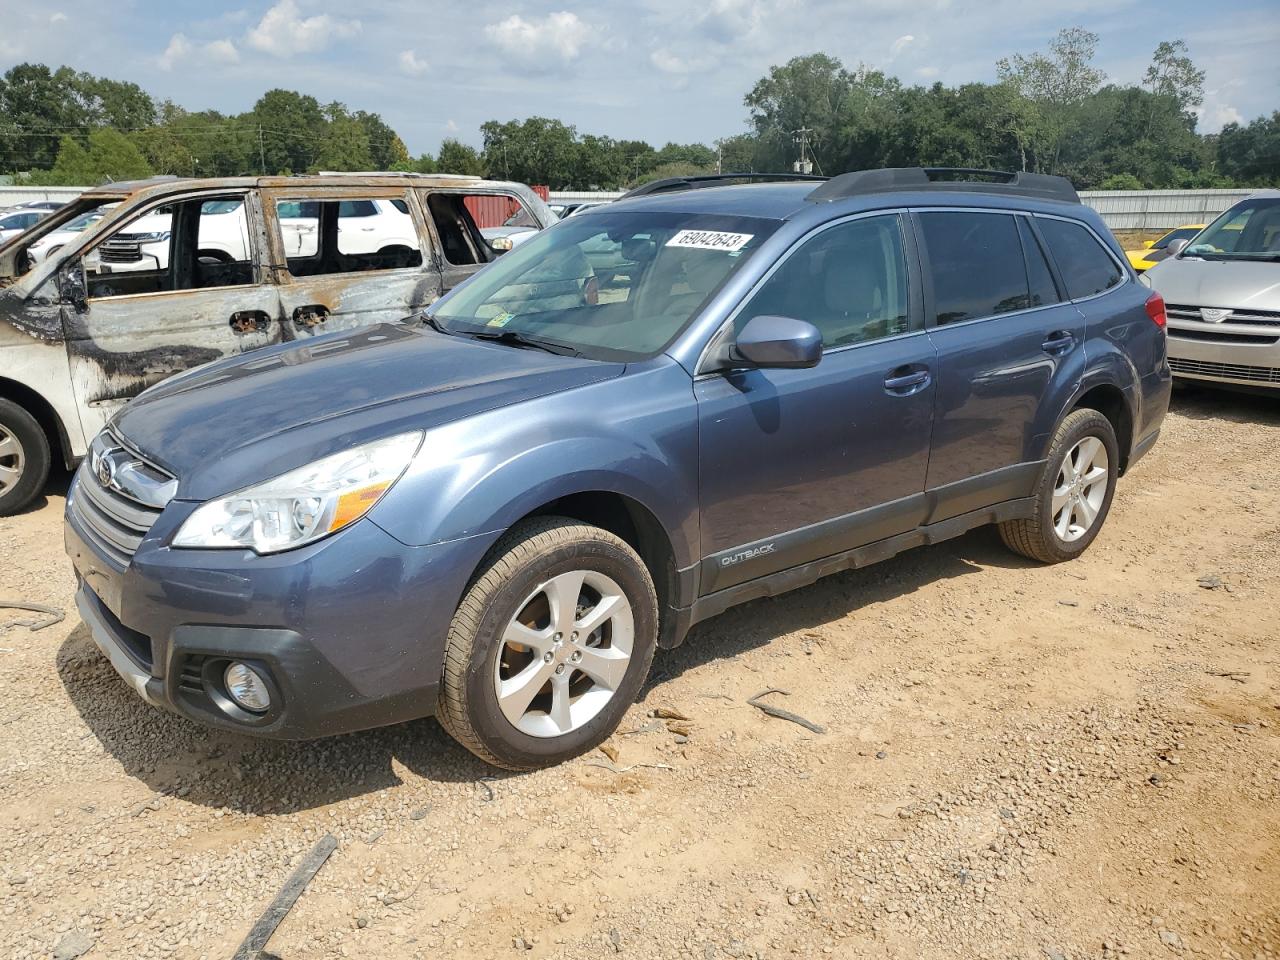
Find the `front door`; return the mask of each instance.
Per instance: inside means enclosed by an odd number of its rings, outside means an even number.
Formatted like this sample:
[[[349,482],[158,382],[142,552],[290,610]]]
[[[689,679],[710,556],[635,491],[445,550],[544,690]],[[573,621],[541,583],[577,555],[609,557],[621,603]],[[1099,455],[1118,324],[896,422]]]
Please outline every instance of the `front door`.
[[[80,258],[67,264],[61,277],[62,307],[73,385],[86,436],[95,435],[118,408],[145,388],[185,369],[282,340],[276,291],[261,271],[262,221],[257,196],[252,191],[223,194],[180,197],[154,204],[89,247]]]
[[[916,528],[923,517],[933,399],[934,350],[923,328],[917,284],[909,273],[901,215],[880,214],[827,225],[797,246],[758,287],[732,321],[736,330],[758,315],[783,315],[810,321],[822,332],[825,352],[819,365],[809,369],[735,370],[701,377],[694,383],[699,415],[702,555],[701,589],[704,594]]]
[[[441,294],[440,273],[416,196],[402,188],[366,187],[335,196],[333,189],[288,187],[265,190],[265,211],[278,265],[281,318],[287,336],[295,339],[403,319],[421,311]]]
[[[1028,496],[1040,475],[1039,453],[1054,425],[1043,416],[1053,396],[1069,397],[1083,370],[1084,321],[1078,309],[1061,299],[1029,217],[1007,213],[936,209],[914,214],[929,266],[930,334],[938,350],[937,399],[928,484],[935,505],[928,521],[935,522],[1004,501]]]

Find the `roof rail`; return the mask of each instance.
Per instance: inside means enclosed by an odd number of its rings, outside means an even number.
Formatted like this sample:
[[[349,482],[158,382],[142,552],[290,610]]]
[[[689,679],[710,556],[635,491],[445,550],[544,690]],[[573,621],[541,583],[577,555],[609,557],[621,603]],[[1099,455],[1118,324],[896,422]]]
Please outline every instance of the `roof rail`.
[[[678,192],[686,190],[727,185],[731,181],[755,181],[766,182],[809,181],[822,182],[828,178],[805,174],[765,173],[726,173],[724,174],[706,175],[661,179],[649,182],[624,193],[620,200],[662,193]]]
[[[875,193],[920,190],[940,190],[1030,197],[1079,204],[1079,196],[1070,181],[1064,177],[1024,172],[1012,172],[963,168],[925,167],[865,170],[842,174],[832,178],[809,194],[807,200],[818,202]]]
[[[478,181],[484,178],[478,176],[448,173],[447,172],[421,173],[414,171],[326,171],[322,170],[316,172],[315,176],[330,177],[367,177],[371,176],[413,178],[447,177],[453,179],[474,180]]]

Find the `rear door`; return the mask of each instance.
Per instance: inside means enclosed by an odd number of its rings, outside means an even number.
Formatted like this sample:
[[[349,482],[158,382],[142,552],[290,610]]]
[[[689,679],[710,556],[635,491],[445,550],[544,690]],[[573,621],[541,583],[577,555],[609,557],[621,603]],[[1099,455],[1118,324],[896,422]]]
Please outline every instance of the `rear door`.
[[[914,211],[913,220],[925,263],[927,321],[938,355],[936,404],[927,484],[933,504],[928,522],[939,521],[1003,501],[1029,495],[1041,472],[1040,456],[1053,425],[1044,416],[1058,396],[1069,396],[1081,379],[1084,363],[1084,323],[1080,312],[1061,295],[1030,216],[995,210],[936,209]]]
[[[368,187],[344,189],[340,195],[333,189],[289,186],[264,190],[264,206],[278,281],[282,323],[287,337],[297,338],[403,319],[424,309],[441,294],[441,276],[415,194],[401,187]]]
[[[73,384],[86,436],[93,436],[119,407],[148,386],[191,367],[282,340],[276,291],[261,267],[264,241],[259,200],[254,191],[230,191],[170,198],[140,210],[123,225],[103,235],[62,269],[62,306]]]

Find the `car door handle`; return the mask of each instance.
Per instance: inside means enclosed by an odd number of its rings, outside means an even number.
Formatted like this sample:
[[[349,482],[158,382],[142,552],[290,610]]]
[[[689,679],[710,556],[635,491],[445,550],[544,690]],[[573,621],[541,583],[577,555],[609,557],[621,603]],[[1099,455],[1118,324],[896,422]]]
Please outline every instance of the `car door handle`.
[[[231,316],[229,322],[231,329],[238,334],[246,334],[265,330],[270,324],[270,317],[267,312],[259,310],[236,311]]]
[[[1042,344],[1042,349],[1051,356],[1060,356],[1070,351],[1076,343],[1076,337],[1069,331],[1054,331]]]
[[[928,387],[931,382],[931,375],[929,369],[920,365],[907,365],[893,369],[884,381],[884,386],[887,393],[896,396],[910,396],[920,392]]]
[[[294,325],[312,327],[324,322],[328,317],[329,309],[321,304],[296,306],[292,313]]]

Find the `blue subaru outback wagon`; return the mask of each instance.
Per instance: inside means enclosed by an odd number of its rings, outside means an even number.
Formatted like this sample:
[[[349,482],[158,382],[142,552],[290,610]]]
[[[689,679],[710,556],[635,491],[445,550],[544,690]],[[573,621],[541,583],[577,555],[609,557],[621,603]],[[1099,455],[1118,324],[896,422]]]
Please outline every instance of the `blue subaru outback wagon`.
[[[489,762],[520,770],[555,763],[594,747],[611,733],[641,687],[656,647],[679,645],[692,624],[737,604],[994,522],[1009,548],[1041,562],[1067,561],[1086,550],[1105,522],[1118,477],[1155,443],[1170,395],[1162,300],[1137,282],[1111,235],[1062,178],[903,168],[815,178],[707,178],[657,182],[550,229],[490,264],[416,318],[218,361],[152,387],[121,412],[94,443],[67,496],[66,545],[79,579],[78,606],[99,647],[145,700],[212,726],[281,738],[320,737],[434,714],[462,744]]]

